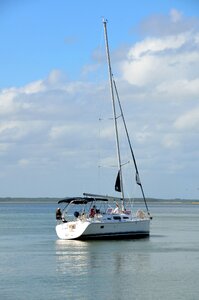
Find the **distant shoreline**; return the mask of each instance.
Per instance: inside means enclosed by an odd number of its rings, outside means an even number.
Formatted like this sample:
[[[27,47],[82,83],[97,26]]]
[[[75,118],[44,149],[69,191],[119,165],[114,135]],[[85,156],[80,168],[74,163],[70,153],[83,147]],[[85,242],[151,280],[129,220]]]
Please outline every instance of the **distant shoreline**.
[[[37,198],[33,198],[17,197],[16,198],[12,197],[1,197],[0,200],[0,204],[35,204],[33,203],[38,204],[57,204],[57,203],[61,198],[41,197]],[[147,203],[152,204],[163,204],[167,205],[178,204],[186,204],[199,205],[199,199],[182,199],[178,198],[170,199],[161,199],[151,198],[147,198]],[[144,201],[140,198],[136,198],[138,199],[134,199],[135,204],[136,203],[140,203]]]
[[[15,197],[17,198],[11,197],[4,197],[0,198],[0,204],[10,203],[11,204],[18,204],[22,203],[26,204],[31,203],[42,203],[46,204],[51,203],[56,203],[62,198],[54,198],[46,197],[48,198],[43,197],[39,198],[31,198]]]

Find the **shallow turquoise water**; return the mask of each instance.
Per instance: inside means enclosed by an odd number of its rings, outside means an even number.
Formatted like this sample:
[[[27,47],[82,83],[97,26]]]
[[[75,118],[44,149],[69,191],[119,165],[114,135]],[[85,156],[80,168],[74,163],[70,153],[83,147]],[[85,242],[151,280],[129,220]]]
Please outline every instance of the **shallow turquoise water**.
[[[57,239],[55,232],[55,212],[56,204],[0,204],[0,299],[16,300],[51,299],[134,299],[138,300],[151,299],[174,299],[197,300],[199,296],[198,280],[199,276],[199,205],[151,205],[151,211],[154,216],[151,226],[151,234],[150,238],[139,240],[107,241],[61,241]]]

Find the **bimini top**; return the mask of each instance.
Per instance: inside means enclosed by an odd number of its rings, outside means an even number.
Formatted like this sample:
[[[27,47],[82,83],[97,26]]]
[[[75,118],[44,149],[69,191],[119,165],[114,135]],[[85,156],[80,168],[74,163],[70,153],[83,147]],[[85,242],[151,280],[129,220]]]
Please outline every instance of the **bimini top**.
[[[108,199],[102,198],[85,197],[84,197],[74,197],[70,198],[66,198],[58,201],[58,204],[62,203],[66,203],[71,204],[69,203],[76,204],[86,204],[90,202],[97,201],[108,201]]]

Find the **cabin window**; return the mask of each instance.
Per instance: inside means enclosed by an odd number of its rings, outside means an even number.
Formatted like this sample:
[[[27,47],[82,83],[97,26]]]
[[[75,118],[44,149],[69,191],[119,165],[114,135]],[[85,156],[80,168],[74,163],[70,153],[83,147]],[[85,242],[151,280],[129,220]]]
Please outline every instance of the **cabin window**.
[[[129,217],[124,216],[123,219],[129,219]]]
[[[104,228],[104,226],[100,226],[100,228]]]
[[[116,220],[120,220],[121,222],[121,217],[119,216],[113,216],[113,219]]]
[[[111,220],[112,219],[108,217],[107,220]]]

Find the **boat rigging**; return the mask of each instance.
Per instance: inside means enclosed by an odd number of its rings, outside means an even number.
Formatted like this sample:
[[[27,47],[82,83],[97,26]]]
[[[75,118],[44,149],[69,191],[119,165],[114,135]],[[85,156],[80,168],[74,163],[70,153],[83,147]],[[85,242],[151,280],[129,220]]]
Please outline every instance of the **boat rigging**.
[[[115,184],[115,190],[120,193],[120,197],[116,197],[104,196],[86,193],[81,197],[66,198],[59,201],[58,204],[65,204],[63,211],[58,207],[56,214],[57,221],[56,230],[58,237],[62,239],[86,239],[125,238],[137,238],[149,236],[150,232],[150,224],[151,216],[147,204],[137,165],[131,143],[120,100],[113,75],[111,65],[107,29],[107,20],[104,19],[103,22],[106,50],[110,90],[112,105],[115,134],[118,168],[118,172]],[[123,180],[122,164],[120,147],[120,143],[117,120],[118,118],[116,110],[116,100],[118,104],[126,135],[131,154],[134,164],[136,176],[136,183],[140,186],[147,213],[146,213],[139,209],[135,212],[132,211],[131,207],[127,207],[125,199]],[[116,202],[116,209],[112,208],[114,204],[113,200],[118,200],[119,198],[121,205]]]

